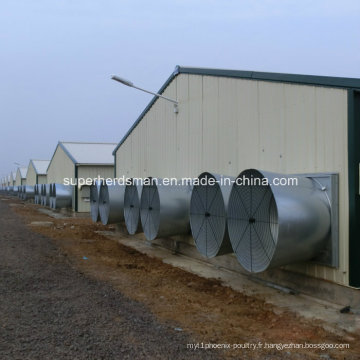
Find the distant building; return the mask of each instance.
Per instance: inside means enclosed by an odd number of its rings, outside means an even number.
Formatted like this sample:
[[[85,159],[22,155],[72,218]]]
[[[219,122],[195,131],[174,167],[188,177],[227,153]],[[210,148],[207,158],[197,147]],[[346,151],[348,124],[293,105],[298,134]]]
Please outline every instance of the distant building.
[[[50,161],[47,171],[47,182],[63,184],[69,180],[73,184],[77,183],[78,179],[93,179],[98,177],[109,178],[114,178],[114,161],[112,153],[116,145],[115,143],[96,143],[74,142],[59,142]],[[72,203],[73,210],[80,212],[90,212],[90,187],[87,185],[81,185],[79,186],[74,186],[73,199]]]
[[[47,169],[49,165],[50,161],[51,160],[30,160],[28,167],[26,178],[27,180],[27,185],[44,184],[48,183],[47,182]]]

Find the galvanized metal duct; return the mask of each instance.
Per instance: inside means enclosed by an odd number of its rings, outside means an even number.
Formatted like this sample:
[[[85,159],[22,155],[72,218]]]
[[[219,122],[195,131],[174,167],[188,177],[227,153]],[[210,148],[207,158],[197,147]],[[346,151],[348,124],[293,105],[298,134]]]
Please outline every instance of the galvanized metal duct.
[[[49,186],[49,207],[52,208],[53,208],[53,183],[50,183]]]
[[[189,210],[192,186],[188,185],[165,185],[162,179],[150,179],[149,184],[145,182],[142,190],[140,206],[140,214],[142,227],[146,238],[153,241],[156,238],[190,233]]]
[[[18,186],[18,194],[17,194],[19,199],[22,199],[22,186],[20,186],[22,185]]]
[[[12,195],[17,196],[18,194],[18,186],[13,186],[13,190]]]
[[[236,178],[205,172],[198,177],[198,183],[194,185],[191,198],[190,209],[190,219],[191,231],[197,248],[200,253],[208,258],[227,254],[233,252],[228,233],[227,226],[227,213],[228,203],[232,186],[232,181]]]
[[[43,184],[42,189],[42,202],[43,206],[49,206],[50,208],[50,184]]]
[[[39,184],[39,191],[40,203],[43,207],[44,206],[43,201],[44,203],[44,188],[45,184],[41,184],[40,186]]]
[[[43,199],[43,205],[45,206],[49,206],[50,208],[50,184],[45,184],[43,188],[43,194],[44,198]]]
[[[34,202],[35,204],[39,204],[40,202],[39,190],[39,186],[40,185],[36,184],[34,186]]]
[[[141,223],[140,218],[140,202],[142,190],[142,186],[135,183],[133,179],[131,179],[131,184],[125,184],[124,201],[124,213],[125,223],[127,230],[129,234],[133,235],[142,231]]]
[[[50,190],[49,202],[50,208],[55,209],[55,196],[54,191],[55,183],[51,183],[50,186],[49,190]]]
[[[90,186],[90,212],[91,218],[93,222],[97,222],[100,221],[99,204],[99,198],[101,183],[101,181],[95,181],[95,183]]]
[[[53,193],[52,202],[52,208],[54,209],[69,208],[72,206],[72,202],[73,186],[60,184],[56,183],[52,183],[52,195]]]
[[[35,195],[34,186],[26,185],[24,187],[23,196],[23,200],[27,200],[34,199]]]
[[[115,184],[106,185],[108,184],[102,184],[100,188],[99,203],[99,210],[101,221],[104,225],[108,224],[119,223],[124,220],[124,201],[125,185]]]
[[[21,199],[24,200],[25,198],[25,185],[22,185],[21,188]]]
[[[38,203],[40,206],[41,202],[41,196],[42,184],[38,184],[37,187],[37,191]]]
[[[325,240],[329,234],[331,226],[331,221],[329,199],[323,187],[312,179],[304,176],[290,176],[297,179],[297,187],[291,184],[280,186],[270,186],[275,178],[288,179],[289,176],[252,169],[248,169],[240,173],[232,189],[229,201],[228,212],[228,229],[231,242],[238,260],[243,267],[250,272],[257,273],[273,267],[309,260],[315,257],[324,246]]]

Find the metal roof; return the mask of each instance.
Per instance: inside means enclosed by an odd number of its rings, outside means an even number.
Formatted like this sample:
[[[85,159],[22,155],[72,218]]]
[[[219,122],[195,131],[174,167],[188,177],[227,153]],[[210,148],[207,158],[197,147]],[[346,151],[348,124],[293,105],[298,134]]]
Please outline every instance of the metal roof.
[[[36,174],[41,175],[46,175],[47,173],[47,169],[50,162],[50,160],[30,160],[30,163],[32,163]]]
[[[58,144],[65,152],[74,163],[74,164],[83,165],[87,164],[92,165],[114,165],[114,159],[112,153],[117,143],[96,143],[74,142],[59,142]]]
[[[325,76],[305,75],[280,73],[262,72],[238,70],[217,69],[209,68],[184,67],[176,66],[174,71],[158,91],[160,95],[178,74],[187,74],[211,76],[257,80],[275,82],[293,83],[298,84],[330,87],[350,89],[360,89],[360,79],[356,78],[332,77]],[[152,99],[113,151],[113,156],[118,149],[131,133],[150,109],[158,98],[155,95]]]
[[[13,171],[11,173],[13,181],[17,180],[16,179],[16,173],[17,172]]]
[[[18,169],[20,172],[21,178],[24,179],[26,178],[27,171],[28,167],[19,167]]]

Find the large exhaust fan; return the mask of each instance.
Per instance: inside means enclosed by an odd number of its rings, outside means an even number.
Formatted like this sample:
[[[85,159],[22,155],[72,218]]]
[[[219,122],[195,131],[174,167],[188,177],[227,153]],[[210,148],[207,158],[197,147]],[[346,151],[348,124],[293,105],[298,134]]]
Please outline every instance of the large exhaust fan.
[[[255,273],[261,272],[269,268],[310,260],[331,266],[338,266],[338,176],[334,174],[283,175],[252,169],[241,172],[231,190],[228,209],[228,229],[231,243],[238,260],[243,267],[250,272]]]
[[[228,203],[232,185],[231,180],[234,178],[205,172],[198,177],[198,181],[194,186],[192,193],[190,205],[190,219],[191,231],[198,251],[204,256],[210,258],[221,255],[227,254],[233,252],[227,230],[227,219],[226,215],[227,211]]]
[[[145,180],[141,195],[140,214],[142,227],[146,238],[151,241],[156,238],[177,235],[187,234],[190,232],[189,211],[191,192],[191,186],[179,184],[173,185],[165,184],[162,179],[149,178]]]
[[[50,185],[52,184],[42,184],[41,193],[41,204],[44,206],[50,206]]]
[[[99,210],[101,221],[104,225],[108,224],[121,223],[124,219],[124,201],[125,185],[116,184],[109,184],[111,185],[103,184],[101,185],[99,199]]]
[[[39,191],[40,185],[36,184],[34,186],[34,203],[36,204],[40,204],[40,193]]]
[[[69,185],[65,185],[56,183],[52,183],[51,185],[50,183],[50,206],[52,209],[71,208],[72,204],[73,186]]]
[[[140,202],[142,190],[142,185],[136,184],[134,179],[131,179],[131,183],[126,184],[125,188],[124,197],[124,215],[125,223],[127,230],[129,234],[133,235],[142,231],[140,217]]]
[[[90,212],[91,218],[93,222],[97,222],[100,221],[99,206],[99,196],[101,184],[101,181],[96,180],[90,187]]]
[[[23,200],[29,200],[34,199],[35,195],[34,186],[26,185],[24,185],[23,192]]]

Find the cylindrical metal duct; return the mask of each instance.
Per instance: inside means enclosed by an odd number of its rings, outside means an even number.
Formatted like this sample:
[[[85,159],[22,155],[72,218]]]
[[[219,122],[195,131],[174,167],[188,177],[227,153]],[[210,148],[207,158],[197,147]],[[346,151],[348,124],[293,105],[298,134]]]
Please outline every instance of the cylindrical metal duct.
[[[331,228],[330,206],[326,195],[313,180],[304,176],[291,176],[291,180],[297,178],[297,185],[293,185],[287,180],[287,185],[275,186],[274,179],[289,179],[289,176],[251,169],[241,172],[233,186],[229,200],[228,215],[228,227],[230,239],[235,253],[240,264],[247,270],[254,273],[263,271],[269,268],[312,259],[322,248]]]
[[[42,184],[40,189],[41,195],[41,204],[42,206],[46,206],[46,195],[45,190],[46,192],[45,187],[47,186],[46,184]]]
[[[198,183],[194,185],[191,198],[190,209],[190,219],[191,231],[198,251],[204,256],[210,258],[221,255],[227,254],[233,252],[228,233],[227,226],[227,219],[226,214],[232,185],[233,177],[226,176],[204,172],[198,178]]]
[[[50,208],[55,209],[54,202],[55,204],[54,189],[55,183],[51,183],[49,189],[49,204]]]
[[[23,199],[26,200],[34,199],[35,195],[34,188],[34,186],[26,185],[24,186]]]
[[[47,194],[48,199],[49,201],[48,205],[51,209],[52,207],[52,198],[53,200],[52,193],[52,183],[51,183],[47,185],[49,186],[48,187],[46,191],[48,191]]]
[[[17,195],[19,199],[22,199],[22,185],[19,185],[18,188],[18,194]]]
[[[39,193],[40,199],[40,203],[43,207],[44,194],[43,196],[44,192],[44,184],[40,184],[42,185],[39,185]]]
[[[44,192],[44,196],[43,203],[44,201],[44,206],[49,206],[50,208],[50,184],[44,184],[43,190]]]
[[[26,185],[22,185],[22,200],[26,200]]]
[[[140,217],[140,202],[142,190],[142,185],[135,183],[133,179],[131,179],[131,184],[125,184],[124,201],[124,213],[125,223],[127,230],[129,234],[133,235],[142,231]]]
[[[148,178],[149,182],[145,181],[143,187],[141,196],[140,211],[141,222],[145,237],[149,240],[153,240],[156,238],[190,233],[189,210],[192,186],[188,185],[170,185],[164,184],[163,179]]]
[[[42,184],[37,184],[37,196],[38,204],[41,204],[41,194]]]
[[[101,221],[104,225],[108,224],[119,223],[124,220],[124,201],[125,185],[115,184],[108,185],[102,184],[100,189],[99,202],[99,210]]]
[[[90,212],[91,218],[93,222],[97,222],[100,221],[99,204],[99,196],[100,192],[101,182],[96,180],[90,187]]]
[[[39,193],[38,186],[40,185],[36,184],[34,186],[34,202],[35,204],[39,204]]]
[[[72,206],[72,202],[73,186],[54,183],[53,186],[53,204],[52,204],[54,209],[69,208]]]

